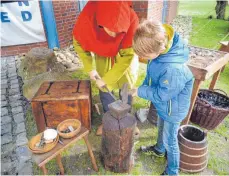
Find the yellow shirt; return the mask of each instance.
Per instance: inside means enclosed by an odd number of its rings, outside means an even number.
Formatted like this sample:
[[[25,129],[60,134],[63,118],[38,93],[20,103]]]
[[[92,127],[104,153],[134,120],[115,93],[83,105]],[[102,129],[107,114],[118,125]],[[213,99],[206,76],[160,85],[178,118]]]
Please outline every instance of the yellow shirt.
[[[175,33],[173,28],[171,28],[173,27],[167,24],[163,24],[164,29],[165,28],[168,41],[165,51],[162,53],[160,54],[164,54],[168,52],[172,45],[173,41],[174,33]]]

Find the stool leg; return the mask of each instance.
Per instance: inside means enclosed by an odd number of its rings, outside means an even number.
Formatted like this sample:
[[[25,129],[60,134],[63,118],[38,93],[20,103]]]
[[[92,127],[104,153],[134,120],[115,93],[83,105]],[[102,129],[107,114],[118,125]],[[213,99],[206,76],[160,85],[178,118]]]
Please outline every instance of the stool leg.
[[[191,116],[192,112],[196,99],[197,98],[200,87],[202,81],[200,80],[195,79],[193,86],[192,94],[191,99],[191,103],[189,109],[188,115],[186,117],[182,122],[182,125],[184,125],[188,124]]]
[[[48,172],[44,164],[42,167],[41,165],[42,172],[43,170],[44,175],[47,175]]]
[[[61,160],[61,156],[59,153],[56,157],[57,163],[60,169],[61,176],[62,175],[64,175],[64,168]]]
[[[88,149],[88,152],[90,156],[93,167],[93,168],[97,173],[98,171],[98,169],[94,155],[90,144],[88,140],[88,135],[87,135],[83,137]]]
[[[221,70],[222,69],[218,70],[218,71],[214,73],[212,80],[209,87],[210,90],[214,90],[215,85],[220,76]]]

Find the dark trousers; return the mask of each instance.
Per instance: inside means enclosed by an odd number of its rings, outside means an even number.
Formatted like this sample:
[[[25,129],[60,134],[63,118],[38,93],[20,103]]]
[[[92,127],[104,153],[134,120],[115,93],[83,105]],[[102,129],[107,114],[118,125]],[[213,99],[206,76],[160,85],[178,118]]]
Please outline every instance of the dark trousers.
[[[108,105],[114,102],[115,101],[113,97],[107,92],[102,92],[100,89],[99,93],[101,102],[103,107],[104,113],[108,111],[109,110]],[[132,105],[132,99],[133,99],[131,95],[129,95],[128,98],[128,104],[131,105]],[[122,90],[119,90],[119,97],[121,100],[120,91]],[[112,93],[113,95],[113,92]]]

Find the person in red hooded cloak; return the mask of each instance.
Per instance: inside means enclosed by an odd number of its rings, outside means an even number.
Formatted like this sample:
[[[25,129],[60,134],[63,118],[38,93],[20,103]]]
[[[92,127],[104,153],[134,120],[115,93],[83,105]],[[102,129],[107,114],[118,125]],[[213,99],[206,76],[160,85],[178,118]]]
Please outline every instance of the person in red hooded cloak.
[[[103,106],[104,112],[108,112],[108,105],[114,101],[114,99],[104,88],[105,85],[110,91],[121,88],[124,83],[129,83],[129,87],[132,88],[136,80],[136,74],[133,73],[132,65],[135,57],[132,47],[132,41],[134,33],[139,23],[138,17],[132,8],[130,1],[89,1],[86,5],[76,21],[73,31],[73,42],[74,48],[79,57],[83,61],[84,69],[89,75],[91,80],[95,80],[97,85],[100,90],[99,92],[101,101]],[[97,135],[102,135],[102,126],[101,124],[97,131]],[[129,98],[129,105],[131,102],[131,98]],[[137,133],[140,131],[136,128]],[[95,53],[93,57],[91,53]]]

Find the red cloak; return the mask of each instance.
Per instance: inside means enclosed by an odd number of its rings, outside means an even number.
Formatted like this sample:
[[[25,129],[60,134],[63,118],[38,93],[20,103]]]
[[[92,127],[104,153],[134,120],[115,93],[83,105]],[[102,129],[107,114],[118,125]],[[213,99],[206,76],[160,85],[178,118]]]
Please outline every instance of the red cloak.
[[[138,25],[138,17],[134,11],[131,7],[131,3],[127,1],[89,1],[86,5],[76,21],[73,31],[73,35],[76,40],[81,44],[82,48],[86,51],[90,51],[95,53],[98,55],[106,57],[113,57],[117,55],[119,49],[124,49],[132,46],[132,41],[134,33]],[[110,31],[118,33],[116,37],[111,37],[104,31],[103,27],[107,27]]]

